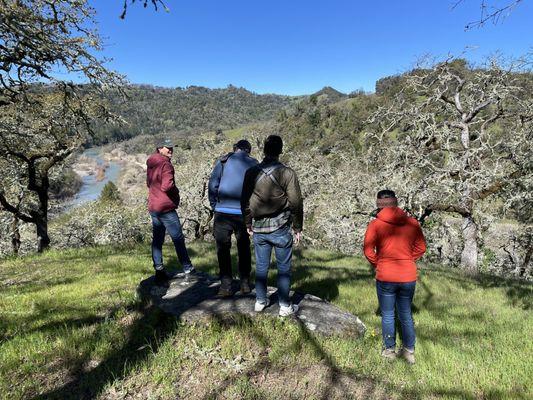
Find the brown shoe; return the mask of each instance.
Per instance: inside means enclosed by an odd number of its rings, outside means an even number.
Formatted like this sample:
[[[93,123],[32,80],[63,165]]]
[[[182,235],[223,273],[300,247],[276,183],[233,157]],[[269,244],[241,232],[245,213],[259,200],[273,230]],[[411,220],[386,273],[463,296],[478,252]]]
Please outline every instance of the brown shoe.
[[[248,278],[242,278],[240,282],[240,293],[244,295],[249,294],[251,291],[249,280]]]
[[[401,353],[400,352],[401,356],[402,357],[406,360],[408,364],[412,365],[416,363],[415,362],[414,350],[412,351],[402,348]]]
[[[223,278],[221,282],[221,285],[217,294],[217,297],[231,297],[233,294],[231,288],[232,279]]]
[[[382,349],[381,356],[383,357],[392,360],[397,358],[398,357],[398,353],[393,349],[384,349],[383,351]]]

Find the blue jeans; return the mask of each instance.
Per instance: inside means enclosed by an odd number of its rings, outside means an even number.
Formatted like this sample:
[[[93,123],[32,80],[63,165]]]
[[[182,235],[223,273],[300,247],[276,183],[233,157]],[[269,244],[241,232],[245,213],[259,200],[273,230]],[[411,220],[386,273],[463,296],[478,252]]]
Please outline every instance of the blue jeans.
[[[162,248],[167,230],[174,244],[177,256],[180,262],[183,267],[184,271],[189,271],[193,269],[193,267],[185,245],[185,239],[183,234],[181,224],[177,212],[174,210],[167,212],[150,212],[152,223],[153,232],[152,249],[152,256],[154,268],[157,270],[163,270]]]
[[[277,279],[278,297],[280,306],[290,306],[289,294],[291,273],[292,250],[293,238],[289,225],[270,233],[254,233],[253,237],[256,260],[256,281],[255,285],[256,291],[256,302],[267,304],[267,276],[271,258],[272,248],[274,248],[277,264],[278,274]]]
[[[390,349],[395,348],[396,342],[395,317],[395,308],[398,315],[402,332],[402,343],[403,347],[409,350],[414,350],[415,342],[415,332],[411,309],[411,306],[415,291],[416,281],[405,283],[397,283],[376,281],[377,295],[381,311],[382,321],[382,335],[385,348]]]

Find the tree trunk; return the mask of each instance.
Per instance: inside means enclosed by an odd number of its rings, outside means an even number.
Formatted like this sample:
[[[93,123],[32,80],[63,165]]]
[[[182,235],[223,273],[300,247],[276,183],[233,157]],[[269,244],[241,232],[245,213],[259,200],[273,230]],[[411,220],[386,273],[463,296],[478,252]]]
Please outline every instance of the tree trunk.
[[[478,274],[478,237],[477,239],[478,232],[478,228],[476,223],[471,215],[463,217],[462,232],[464,247],[461,256],[461,268],[470,274]]]
[[[19,221],[18,217],[14,216],[13,218],[12,227],[12,244],[13,254],[18,255],[21,244],[21,240],[19,228]]]
[[[522,264],[519,271],[519,275],[522,279],[524,277],[531,261],[533,254],[533,247],[529,246],[526,251],[526,252],[523,263]]]
[[[36,220],[35,225],[36,223],[37,241],[38,249],[36,250],[40,253],[47,249],[49,247],[50,241],[48,234],[48,222],[46,217],[44,218],[40,218]]]
[[[38,216],[35,223],[36,223],[38,246],[38,253],[42,252],[48,248],[50,244],[50,240],[48,234],[48,205],[49,197],[48,199],[49,180],[47,171],[43,171],[41,174],[41,184],[37,188],[37,192],[39,200],[39,207]]]

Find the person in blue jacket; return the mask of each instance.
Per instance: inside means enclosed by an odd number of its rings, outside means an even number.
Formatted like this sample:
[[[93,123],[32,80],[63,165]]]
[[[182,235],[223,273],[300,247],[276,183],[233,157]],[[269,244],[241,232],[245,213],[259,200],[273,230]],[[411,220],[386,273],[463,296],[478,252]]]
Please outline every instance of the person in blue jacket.
[[[238,267],[240,278],[240,290],[242,294],[250,293],[251,252],[250,247],[250,241],[241,211],[241,199],[244,176],[248,169],[258,164],[258,161],[250,156],[251,144],[246,140],[239,140],[233,147],[234,151],[219,158],[216,162],[209,180],[208,193],[210,204],[214,212],[214,235],[216,243],[221,283],[218,295],[224,297],[232,296],[232,269],[230,252],[231,244],[231,235],[235,233],[238,253]]]

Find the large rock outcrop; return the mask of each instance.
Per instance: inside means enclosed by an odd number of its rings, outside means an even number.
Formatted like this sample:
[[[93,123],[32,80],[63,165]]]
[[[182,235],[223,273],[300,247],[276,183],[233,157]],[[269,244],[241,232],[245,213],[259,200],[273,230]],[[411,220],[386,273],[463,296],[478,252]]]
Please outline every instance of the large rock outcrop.
[[[153,276],[141,282],[139,289],[141,296],[148,298],[165,312],[178,316],[181,320],[190,322],[214,316],[219,317],[226,317],[233,314],[239,314],[253,317],[257,315],[254,311],[255,291],[247,295],[239,295],[238,290],[238,281],[233,281],[235,294],[232,298],[217,298],[217,294],[220,282],[217,278],[204,273],[200,272],[190,276],[178,274],[173,277],[168,288],[156,286]],[[343,310],[332,304],[313,295],[295,292],[291,293],[293,302],[299,305],[300,309],[294,318],[302,322],[309,331],[316,332],[327,335],[340,334],[346,335],[363,336],[366,328],[362,321],[356,316]],[[268,287],[270,304],[261,314],[278,315],[279,307],[277,303],[276,289]]]

